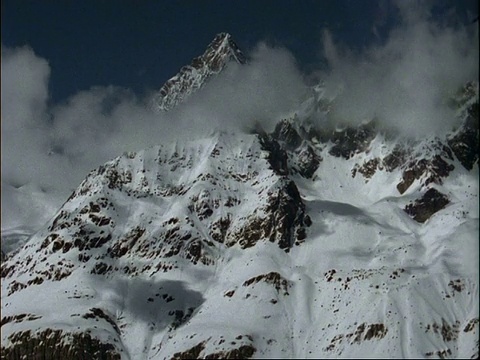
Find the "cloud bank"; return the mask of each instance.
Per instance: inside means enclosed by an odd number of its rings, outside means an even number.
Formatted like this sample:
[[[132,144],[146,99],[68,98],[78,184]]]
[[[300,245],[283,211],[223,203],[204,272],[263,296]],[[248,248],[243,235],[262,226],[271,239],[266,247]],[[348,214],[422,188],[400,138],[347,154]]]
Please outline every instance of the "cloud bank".
[[[420,137],[431,134],[443,134],[455,125],[454,111],[447,106],[449,96],[468,81],[478,79],[478,25],[460,25],[453,20],[439,22],[433,20],[428,2],[396,1],[400,16],[400,24],[391,31],[385,44],[372,46],[359,53],[335,43],[332,39],[332,34],[326,29],[323,35],[323,53],[329,65],[329,69],[318,74],[325,82],[328,96],[335,97],[334,108],[332,115],[333,121],[338,122],[355,123],[376,118],[382,126],[395,129],[408,136]]]
[[[27,174],[32,178],[36,178],[36,166],[32,166],[36,161],[37,151],[28,151],[29,148],[43,151],[48,146],[46,138],[47,134],[47,118],[48,82],[50,71],[47,61],[38,57],[27,47],[14,50],[2,48],[1,78],[2,92],[2,105],[1,109],[2,121],[2,179],[7,178],[20,186]],[[15,177],[15,172],[23,173],[20,177]]]

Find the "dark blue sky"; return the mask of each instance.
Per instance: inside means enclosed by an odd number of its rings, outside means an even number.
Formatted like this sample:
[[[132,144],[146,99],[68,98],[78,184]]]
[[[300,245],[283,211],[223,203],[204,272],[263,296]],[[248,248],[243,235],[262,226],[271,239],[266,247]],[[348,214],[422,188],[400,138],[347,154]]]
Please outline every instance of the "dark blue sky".
[[[282,0],[210,1],[188,0],[179,1],[73,0],[52,1],[2,0],[2,44],[8,47],[28,45],[40,56],[48,60],[52,70],[49,90],[54,103],[61,101],[81,90],[86,90],[95,85],[114,85],[128,88],[140,95],[151,89],[157,89],[195,56],[200,55],[217,32],[229,32],[242,50],[247,53],[260,40],[285,46],[293,53],[303,71],[307,71],[322,65],[321,48],[322,29],[327,28],[333,33],[334,40],[359,49],[375,41],[383,41],[397,21],[397,14],[390,1],[356,0]],[[465,21],[471,21],[478,13],[477,0],[437,0],[440,15],[447,8],[454,6]],[[373,34],[372,29],[375,24],[381,39]]]

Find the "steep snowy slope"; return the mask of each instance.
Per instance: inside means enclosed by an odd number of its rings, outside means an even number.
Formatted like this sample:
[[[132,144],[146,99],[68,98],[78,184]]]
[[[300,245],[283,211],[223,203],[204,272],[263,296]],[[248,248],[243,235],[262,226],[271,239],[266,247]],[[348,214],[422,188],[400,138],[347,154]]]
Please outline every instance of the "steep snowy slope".
[[[78,358],[135,359],[253,357],[257,358],[392,357],[478,357],[478,153],[468,150],[478,145],[478,96],[458,114],[464,117],[464,125],[446,139],[425,139],[407,146],[376,131],[373,123],[333,132],[307,125],[313,111],[302,111],[302,118],[281,121],[272,134],[221,134],[184,144],[175,142],[119,157],[89,174],[56,215],[14,256],[2,264],[2,356],[11,360],[44,352],[48,358]]]

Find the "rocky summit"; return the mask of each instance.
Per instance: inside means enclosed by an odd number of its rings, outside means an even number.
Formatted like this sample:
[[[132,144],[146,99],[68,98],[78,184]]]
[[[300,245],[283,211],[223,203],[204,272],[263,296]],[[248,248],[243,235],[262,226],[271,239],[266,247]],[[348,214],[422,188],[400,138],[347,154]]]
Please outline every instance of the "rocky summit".
[[[272,132],[254,131],[250,134],[221,132],[200,139],[159,145],[142,151],[125,153],[91,172],[46,225],[33,235],[25,245],[1,261],[2,297],[1,343],[2,359],[116,359],[392,357],[403,358],[477,358],[479,349],[478,184],[478,83],[469,83],[460,91],[455,103],[460,126],[443,138],[405,139],[381,132],[374,121],[337,130],[319,126],[312,120],[319,112],[328,113],[328,106],[314,94],[292,118],[280,120]],[[184,98],[179,88],[199,88],[186,80],[198,70],[215,73],[225,65],[224,58],[235,55],[238,62],[244,61],[226,33],[217,36],[205,54],[163,91],[171,105]]]
[[[186,99],[205,84],[211,76],[219,73],[232,61],[241,64],[246,64],[246,58],[228,33],[218,33],[202,55],[193,59],[190,65],[185,66],[180,69],[179,73],[167,81],[153,98],[152,109],[157,112],[170,110]]]

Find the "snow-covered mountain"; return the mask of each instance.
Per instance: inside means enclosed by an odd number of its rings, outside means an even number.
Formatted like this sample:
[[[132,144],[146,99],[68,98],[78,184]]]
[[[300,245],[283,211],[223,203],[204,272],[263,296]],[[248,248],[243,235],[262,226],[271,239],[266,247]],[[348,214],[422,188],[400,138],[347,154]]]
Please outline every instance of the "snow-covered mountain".
[[[199,89],[207,82],[210,77],[219,73],[232,61],[241,64],[246,64],[246,58],[228,33],[219,33],[208,46],[204,54],[193,59],[190,65],[185,66],[180,69],[179,73],[167,81],[162,87],[158,93],[153,96],[152,107],[155,111],[166,111],[172,109],[181,102],[187,99],[191,94]]]
[[[280,120],[272,133],[220,133],[190,142],[173,142],[121,156],[91,172],[59,210],[20,250],[2,262],[2,359],[33,358],[40,355],[53,359],[307,358],[370,357],[478,358],[479,341],[478,182],[478,83],[468,83],[455,101],[462,126],[444,138],[433,137],[411,142],[379,132],[374,122],[336,131],[314,125],[311,119],[330,110],[318,90],[291,119]]]

